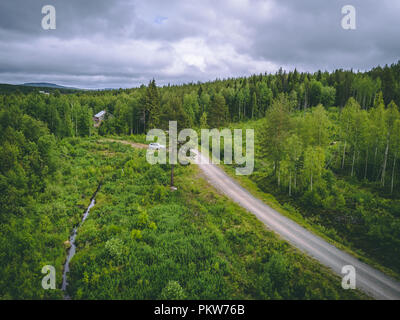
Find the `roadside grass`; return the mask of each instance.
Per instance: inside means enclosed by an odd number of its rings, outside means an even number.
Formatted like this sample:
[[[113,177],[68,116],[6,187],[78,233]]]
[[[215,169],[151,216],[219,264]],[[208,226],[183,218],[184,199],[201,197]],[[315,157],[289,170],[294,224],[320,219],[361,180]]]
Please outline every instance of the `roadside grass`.
[[[309,268],[313,270],[313,272],[318,273],[317,279],[320,275],[330,281],[335,281],[340,284],[342,279],[336,275],[328,268],[322,265],[317,261],[291,245],[285,240],[276,235],[273,231],[269,230],[262,222],[258,220],[256,216],[246,210],[222,194],[206,181],[206,179],[197,166],[191,166],[190,173],[182,179],[182,185],[185,186],[185,190],[189,189],[187,200],[192,203],[196,201],[197,197],[192,197],[193,190],[189,190],[194,186],[194,193],[198,194],[200,199],[207,199],[208,202],[213,198],[217,199],[223,203],[223,206],[229,208],[230,213],[234,215],[234,219],[240,219],[241,227],[248,232],[256,234],[260,241],[268,241],[267,239],[280,242],[287,250],[288,254],[293,255],[298,262],[294,262],[296,265],[299,261],[304,268],[302,272],[306,277]],[[371,299],[363,293],[357,290],[357,294],[363,299]],[[265,195],[270,199],[276,203],[276,208],[279,205],[273,197],[272,195]]]
[[[342,237],[332,228],[326,227],[303,216],[302,211],[305,209],[298,209],[286,202],[282,203],[273,195],[267,192],[262,191],[253,180],[245,176],[236,176],[233,167],[228,165],[220,165],[221,168],[243,187],[255,196],[271,207],[327,241],[342,250],[354,256],[360,260],[368,264],[394,278],[400,281],[400,274],[396,271],[387,266],[381,265],[375,258],[371,257],[363,250],[358,248],[344,237]],[[255,120],[231,125],[231,128],[254,128],[257,132],[261,125],[261,120]],[[123,137],[115,137],[116,140],[125,140],[136,143],[147,143],[145,135],[136,136],[132,135]],[[371,184],[364,185],[356,184],[348,179],[344,179],[354,187],[372,190]],[[260,154],[257,148],[258,144],[256,144],[256,154]]]
[[[345,237],[350,235],[340,235],[336,229],[320,224],[317,219],[305,215],[309,209],[302,208],[296,204],[296,202],[289,199],[280,191],[273,194],[261,189],[253,179],[247,176],[236,176],[234,166],[222,164],[218,166],[222,169],[245,189],[271,207],[299,224],[315,234],[321,237],[330,243],[354,256],[360,260],[368,264],[394,278],[400,281],[400,274],[394,266],[392,268],[390,263],[379,262],[378,258],[368,253],[368,247],[362,249],[351,241]],[[355,178],[345,177],[335,174],[338,182],[343,181],[351,188],[355,190],[365,190],[371,192],[385,202],[390,202],[391,210],[394,212],[396,208],[400,208],[400,204],[395,204],[391,196],[384,194],[371,182],[367,183],[361,181],[357,181]],[[259,138],[259,133],[262,126],[262,119],[230,124],[228,129],[241,129],[245,130],[250,128],[255,130],[255,174],[259,173],[260,165],[263,165],[263,160],[260,156],[261,152],[260,146],[257,142]],[[396,203],[400,203],[397,199]]]
[[[103,186],[98,194],[96,204],[87,220],[78,233],[77,244],[77,253],[71,264],[70,293],[74,299],[157,299],[169,281],[178,281],[187,299],[369,299],[358,291],[346,291],[341,288],[341,279],[328,269],[291,246],[266,228],[256,217],[219,193],[204,180],[196,166],[176,166],[176,193],[168,188],[169,166],[147,166],[145,159],[145,151],[134,149],[126,145],[108,142],[100,143],[94,142],[91,148],[102,157],[108,156],[109,160],[104,159],[105,163],[113,163],[113,169],[104,178]],[[108,148],[113,154],[105,152]]]
[[[232,166],[222,164],[218,166],[223,170],[240,185],[256,197],[275,210],[294,221],[308,230],[319,236],[338,248],[352,255],[361,261],[368,264],[386,274],[400,281],[400,275],[393,270],[380,264],[373,259],[366,257],[365,253],[361,250],[353,247],[350,242],[343,243],[343,239],[337,237],[337,233],[333,232],[331,234],[334,236],[329,236],[329,230],[320,225],[313,224],[306,220],[298,210],[290,206],[290,207],[285,204],[282,205],[275,197],[274,195],[262,191],[253,180],[246,176],[238,176],[235,174],[235,170]]]

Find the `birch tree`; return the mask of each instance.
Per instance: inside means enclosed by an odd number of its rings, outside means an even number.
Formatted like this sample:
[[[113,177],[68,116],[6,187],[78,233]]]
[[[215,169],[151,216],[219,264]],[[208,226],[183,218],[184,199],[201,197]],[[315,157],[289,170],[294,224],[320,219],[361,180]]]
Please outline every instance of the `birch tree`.
[[[270,109],[267,110],[266,118],[261,135],[262,154],[274,164],[274,173],[278,183],[280,187],[280,163],[285,157],[286,143],[291,131],[291,121],[288,106],[288,102],[287,97],[282,93],[273,103]]]
[[[394,188],[395,175],[396,165],[398,158],[400,154],[400,119],[397,119],[394,124],[393,135],[392,143],[393,157],[392,175],[391,180],[391,194],[393,194]]]
[[[388,159],[389,153],[389,148],[391,144],[391,140],[395,139],[394,138],[395,128],[396,130],[395,125],[396,122],[399,118],[399,113],[397,105],[392,101],[389,105],[387,110],[385,113],[385,120],[387,127],[387,133],[386,144],[383,163],[382,165],[381,184],[383,188],[385,185],[385,179]]]

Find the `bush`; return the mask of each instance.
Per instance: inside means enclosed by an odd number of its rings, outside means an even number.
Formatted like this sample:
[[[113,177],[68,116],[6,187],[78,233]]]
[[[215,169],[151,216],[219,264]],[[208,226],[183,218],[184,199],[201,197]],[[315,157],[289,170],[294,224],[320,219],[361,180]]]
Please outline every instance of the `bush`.
[[[178,282],[174,281],[169,281],[166,287],[162,290],[161,295],[161,299],[164,300],[182,300],[186,298],[186,294],[185,294],[183,289]]]
[[[154,189],[152,196],[152,199],[155,201],[160,202],[165,200],[168,194],[167,188],[163,186],[157,185]]]
[[[121,240],[117,238],[113,238],[113,239],[108,240],[105,245],[105,248],[110,256],[113,258],[118,258],[122,255],[124,250],[124,246],[122,240]]]
[[[142,232],[140,230],[134,229],[131,232],[131,238],[134,240],[141,240],[142,238]]]

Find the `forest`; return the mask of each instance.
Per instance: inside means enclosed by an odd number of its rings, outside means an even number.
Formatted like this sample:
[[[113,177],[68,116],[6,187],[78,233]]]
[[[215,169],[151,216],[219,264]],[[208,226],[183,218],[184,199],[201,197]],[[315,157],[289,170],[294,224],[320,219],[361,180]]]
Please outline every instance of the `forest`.
[[[77,239],[78,249],[71,266],[69,294],[75,299],[156,299],[161,298],[218,299],[333,299],[363,297],[359,293],[343,292],[337,279],[326,270],[269,232],[250,214],[214,192],[201,180],[194,166],[177,167],[178,193],[169,193],[168,166],[147,166],[144,152],[103,140],[109,137],[140,139],[152,128],[167,129],[169,121],[176,120],[180,128],[253,128],[256,132],[256,171],[249,179],[257,190],[269,195],[291,216],[305,221],[323,235],[345,246],[396,276],[400,273],[400,111],[400,61],[390,66],[378,67],[366,72],[347,70],[309,73],[280,70],[276,73],[179,85],[157,86],[154,79],[138,88],[96,91],[46,89],[50,94],[43,94],[36,88],[23,90],[19,87],[0,86],[0,299],[61,299],[62,291],[44,291],[40,285],[42,265],[56,266],[58,288],[66,255],[65,242],[82,215],[99,183],[103,182],[93,214],[82,227]],[[97,129],[93,124],[93,115],[103,110],[107,111],[106,118]]]

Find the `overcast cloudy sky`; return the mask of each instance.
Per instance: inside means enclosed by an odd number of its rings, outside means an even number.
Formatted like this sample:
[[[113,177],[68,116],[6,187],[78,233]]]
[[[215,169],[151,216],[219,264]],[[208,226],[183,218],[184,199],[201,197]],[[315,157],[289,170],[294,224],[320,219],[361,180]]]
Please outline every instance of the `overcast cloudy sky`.
[[[297,68],[302,71],[329,70],[337,68],[351,68],[364,70],[377,65],[390,64],[400,59],[400,0],[394,0],[178,0],[17,0],[0,0],[0,83],[48,82],[85,88],[134,87],[155,78],[158,84],[204,81],[263,72],[274,72],[281,67],[287,70]],[[341,28],[342,7],[349,4],[357,9],[357,30],[345,30]],[[42,30],[42,6],[51,4],[56,8],[57,30]]]

